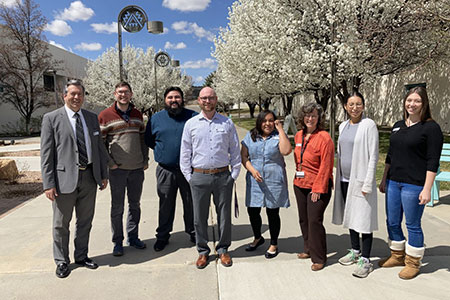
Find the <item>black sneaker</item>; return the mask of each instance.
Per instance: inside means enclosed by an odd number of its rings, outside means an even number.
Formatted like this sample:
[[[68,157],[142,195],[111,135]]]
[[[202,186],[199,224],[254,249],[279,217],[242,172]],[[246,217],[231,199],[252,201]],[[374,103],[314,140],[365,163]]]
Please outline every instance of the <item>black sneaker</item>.
[[[157,240],[154,245],[154,250],[158,252],[163,250],[166,246],[168,243],[168,241],[162,240]]]
[[[115,245],[113,249],[113,256],[122,256],[124,253],[123,247],[122,243],[119,243],[115,244]]]
[[[144,249],[146,248],[146,244],[143,242],[138,238],[134,239],[129,241],[129,246],[131,246],[137,249]]]

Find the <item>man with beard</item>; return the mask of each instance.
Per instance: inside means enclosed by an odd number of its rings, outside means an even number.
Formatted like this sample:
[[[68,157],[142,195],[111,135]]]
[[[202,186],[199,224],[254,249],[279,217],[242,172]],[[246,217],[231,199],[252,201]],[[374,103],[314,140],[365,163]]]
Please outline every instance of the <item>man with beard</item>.
[[[209,87],[205,87],[199,92],[198,103],[201,109],[201,113],[186,122],[182,137],[180,156],[180,166],[183,174],[190,185],[193,197],[194,215],[194,222],[197,248],[199,256],[196,262],[196,268],[203,269],[208,263],[208,258],[210,251],[208,244],[208,219],[211,195],[215,204],[219,229],[219,238],[216,248],[222,265],[228,267],[233,264],[227,248],[231,245],[231,207],[233,183],[239,175],[241,163],[239,141],[235,126],[230,119],[216,112],[217,98],[215,91]]]
[[[114,256],[122,256],[124,252],[123,247],[124,234],[123,233],[123,219],[125,192],[127,192],[128,201],[127,232],[129,245],[137,249],[145,249],[147,245],[138,238],[138,228],[141,214],[140,203],[144,178],[144,171],[148,166],[148,149],[144,142],[144,137],[145,127],[142,114],[135,108],[131,101],[133,95],[131,87],[129,83],[123,81],[116,84],[114,94],[116,101],[108,108],[102,111],[99,115],[99,120],[102,136],[108,151],[109,157],[109,173],[111,193],[111,214],[112,240],[114,244],[113,253]]]
[[[180,153],[181,137],[186,121],[198,113],[184,107],[183,91],[178,87],[169,87],[164,91],[165,109],[153,115],[147,124],[145,139],[146,145],[154,150],[154,158],[158,165],[156,169],[157,186],[157,190],[159,198],[159,207],[158,226],[156,236],[157,240],[154,245],[155,251],[162,251],[168,243],[173,226],[175,211],[177,191],[179,188],[183,204],[185,232],[190,235],[190,240],[195,244],[195,235],[193,221],[193,209],[191,192],[190,187],[180,170],[179,162],[180,160]]]

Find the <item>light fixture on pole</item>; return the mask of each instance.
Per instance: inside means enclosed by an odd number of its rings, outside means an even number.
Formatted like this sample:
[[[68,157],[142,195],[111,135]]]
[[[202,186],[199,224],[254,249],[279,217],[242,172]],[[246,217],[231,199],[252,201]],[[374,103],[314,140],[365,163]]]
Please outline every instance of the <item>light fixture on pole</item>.
[[[170,57],[167,52],[161,51],[155,55],[154,71],[155,81],[155,102],[158,108],[159,108],[158,96],[157,85],[157,70],[156,66],[158,65],[160,67],[164,67],[168,66],[171,61]]]
[[[130,5],[122,9],[118,16],[118,36],[119,58],[119,77],[121,82],[123,79],[123,68],[122,45],[122,27],[127,31],[131,33],[139,32],[147,23],[147,29],[149,33],[158,34],[163,32],[163,22],[159,21],[148,21],[147,15],[143,9],[139,7],[134,5]]]

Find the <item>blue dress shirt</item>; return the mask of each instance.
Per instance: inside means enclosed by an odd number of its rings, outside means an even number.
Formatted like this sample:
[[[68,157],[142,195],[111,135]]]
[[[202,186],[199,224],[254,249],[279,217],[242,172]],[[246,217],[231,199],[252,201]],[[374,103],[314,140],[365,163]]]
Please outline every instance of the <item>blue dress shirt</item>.
[[[239,141],[235,126],[230,119],[217,113],[209,121],[201,112],[187,121],[184,128],[182,137],[180,153],[180,168],[187,181],[191,180],[192,168],[209,169],[219,168],[227,166],[231,166],[231,176],[235,181],[240,173],[241,161]]]

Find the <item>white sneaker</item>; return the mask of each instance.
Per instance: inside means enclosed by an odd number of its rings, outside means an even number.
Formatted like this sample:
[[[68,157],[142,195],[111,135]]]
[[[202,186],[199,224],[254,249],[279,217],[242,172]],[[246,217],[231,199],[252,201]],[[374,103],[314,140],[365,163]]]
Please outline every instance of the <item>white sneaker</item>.
[[[352,275],[356,277],[363,278],[367,277],[369,273],[373,271],[373,265],[368,259],[361,257],[360,257],[358,261],[357,266]]]
[[[349,249],[349,253],[343,257],[342,257],[338,260],[340,264],[348,266],[358,262],[359,256],[360,258],[360,253],[356,253],[352,250],[354,249]]]

